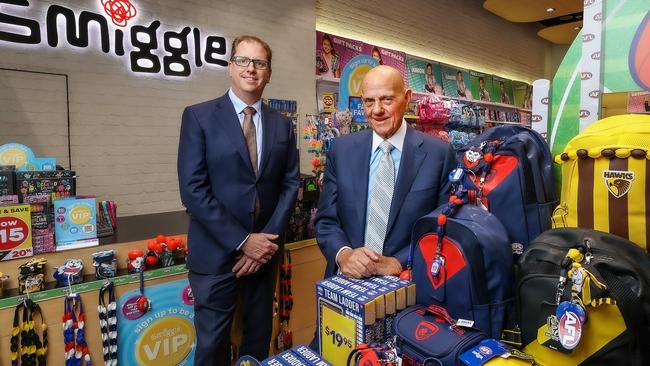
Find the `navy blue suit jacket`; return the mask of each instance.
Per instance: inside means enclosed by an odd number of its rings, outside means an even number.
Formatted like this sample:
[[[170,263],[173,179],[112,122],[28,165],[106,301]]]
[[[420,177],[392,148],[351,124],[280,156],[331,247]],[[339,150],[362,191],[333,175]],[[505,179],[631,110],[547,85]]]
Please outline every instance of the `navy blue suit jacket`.
[[[327,260],[325,278],[334,275],[337,269],[335,258],[339,250],[344,246],[358,248],[364,246],[369,171],[372,143],[372,131],[369,129],[334,139],[327,157],[327,166],[324,177],[324,188],[321,196],[319,210],[316,222],[316,235],[318,243]],[[449,193],[448,173],[455,167],[455,158],[449,145],[434,137],[426,135],[408,126],[405,139],[388,222],[388,229],[383,251],[383,255],[396,257],[405,267],[408,257],[411,231],[414,221],[432,211],[440,204],[448,201]]]
[[[237,248],[249,233],[261,232],[280,235],[284,230],[295,201],[299,183],[298,154],[295,137],[291,122],[279,113],[262,104],[263,143],[258,176],[253,172],[243,132],[230,98],[227,94],[219,98],[188,107],[183,112],[178,155],[178,174],[181,199],[191,216],[188,237],[189,251],[186,266],[193,272],[208,274],[220,274],[230,272],[235,263]],[[254,220],[255,196],[259,196],[260,210],[258,218]]]

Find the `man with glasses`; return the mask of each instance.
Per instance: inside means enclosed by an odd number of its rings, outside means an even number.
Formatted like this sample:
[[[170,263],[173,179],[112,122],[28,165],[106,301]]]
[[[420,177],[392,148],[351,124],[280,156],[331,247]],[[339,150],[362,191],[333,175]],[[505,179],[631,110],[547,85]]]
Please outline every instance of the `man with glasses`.
[[[299,183],[298,152],[291,122],[262,103],[261,96],[271,76],[271,48],[262,40],[253,36],[240,36],[233,41],[231,62],[228,68],[231,86],[226,94],[216,99],[188,107],[183,112],[178,157],[178,173],[181,198],[191,217],[188,238],[189,249],[187,263],[189,280],[193,291],[195,314],[194,321],[197,338],[195,353],[195,365],[230,365],[229,335],[235,307],[238,302],[244,315],[243,334],[240,355],[250,355],[262,360],[268,356],[272,327],[272,305],[276,272],[283,244],[279,237],[286,225],[296,197]]]

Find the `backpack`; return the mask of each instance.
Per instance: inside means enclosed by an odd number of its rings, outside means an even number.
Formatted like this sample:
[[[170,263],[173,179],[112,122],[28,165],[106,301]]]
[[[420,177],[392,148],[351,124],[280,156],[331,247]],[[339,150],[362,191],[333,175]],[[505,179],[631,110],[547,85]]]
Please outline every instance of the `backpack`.
[[[496,217],[483,209],[471,204],[462,204],[462,199],[452,195],[452,201],[416,221],[413,228],[408,265],[412,280],[416,285],[416,300],[418,304],[444,306],[454,318],[474,321],[474,326],[493,338],[499,338],[504,324],[504,317],[513,300],[513,258],[506,230]]]
[[[520,255],[531,240],[551,227],[551,213],[557,202],[551,166],[552,162],[550,150],[541,135],[530,129],[518,126],[501,126],[488,129],[456,152],[460,167],[464,173],[461,177],[456,177],[461,185],[467,189],[475,191],[480,203],[499,219],[507,231],[515,254]]]
[[[545,366],[564,365],[616,365],[624,363],[631,366],[650,364],[648,356],[650,349],[650,260],[642,249],[627,240],[608,233],[580,228],[550,229],[536,238],[520,259],[516,267],[517,315],[524,351],[534,356],[538,363]],[[582,304],[585,322],[580,320],[582,311],[568,311],[565,302],[577,302]]]
[[[646,177],[650,167],[648,152],[650,148],[650,115],[621,115],[603,119],[592,124],[568,142],[562,154],[555,158],[556,163],[560,164],[562,173],[561,203],[555,211],[553,217],[553,227],[581,227],[609,232],[632,241],[647,250],[650,233],[650,220],[647,215],[650,208],[650,184]]]
[[[456,322],[444,308],[433,305],[428,306],[414,305],[397,314],[394,324],[394,332],[396,336],[396,344],[398,352],[401,356],[403,365],[459,366],[464,364],[459,359],[460,355],[486,338],[485,334],[476,329],[459,327]]]

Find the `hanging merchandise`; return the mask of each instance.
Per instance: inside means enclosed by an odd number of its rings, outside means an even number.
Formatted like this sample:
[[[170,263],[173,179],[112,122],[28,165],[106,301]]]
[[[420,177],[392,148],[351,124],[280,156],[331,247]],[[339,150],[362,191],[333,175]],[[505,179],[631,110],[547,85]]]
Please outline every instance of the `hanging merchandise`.
[[[92,253],[93,262],[93,266],[95,269],[95,277],[98,279],[103,279],[115,277],[117,270],[117,260],[115,257],[115,251],[112,249],[108,250]]]
[[[499,126],[487,130],[473,140],[466,146],[457,151],[459,166],[463,173],[459,184],[476,194],[478,204],[482,205],[498,218],[506,229],[515,255],[520,255],[531,240],[550,227],[551,213],[557,202],[551,166],[551,156],[548,146],[542,137],[532,130],[519,126]]]
[[[135,249],[128,252],[127,267],[128,273],[139,273],[144,266],[144,259],[145,261],[144,252],[140,249]]]
[[[280,328],[280,332],[277,338],[277,347],[279,351],[290,349],[293,345],[293,338],[291,329],[289,327],[289,323],[293,306],[292,283],[292,271],[291,254],[289,250],[286,250],[284,254],[280,269],[279,305]]]
[[[152,305],[151,301],[145,296],[144,291],[144,271],[145,269],[144,264],[144,260],[140,260],[140,264],[137,268],[137,271],[139,271],[140,282],[140,286],[139,288],[140,292],[140,296],[136,302],[137,309],[144,314],[151,309]],[[142,258],[144,257],[139,257]]]
[[[447,104],[441,99],[434,95],[430,95],[417,101],[417,113],[418,119],[416,123],[423,125],[428,125],[432,124],[439,125],[446,125],[450,117],[450,110]]]
[[[650,239],[650,200],[648,175],[650,171],[650,143],[648,137],[650,133],[650,115],[621,115],[603,119],[592,124],[568,142],[563,153],[555,158],[555,162],[561,165],[562,174],[561,202],[553,215],[553,227],[579,227],[605,231],[630,240],[648,251]]]
[[[56,271],[54,272],[53,276],[57,283],[57,287],[69,286],[73,284],[81,283],[83,280],[83,262],[79,259],[67,259],[62,266],[57,267]]]
[[[339,111],[332,114],[332,125],[340,131],[340,135],[346,135],[351,133],[351,127],[353,114],[348,110],[343,111]]]
[[[10,342],[11,362],[11,366],[18,366],[20,361],[20,366],[46,366],[46,360],[48,345],[48,340],[47,327],[40,306],[28,297],[16,306],[14,316]],[[40,319],[40,324],[41,336],[36,332],[35,317],[36,314]]]
[[[517,293],[518,305],[514,324],[510,324],[510,334],[517,336],[510,339],[514,345],[523,345],[525,351],[533,355],[538,363],[545,366],[564,365],[619,365],[623,359],[628,366],[650,365],[650,260],[643,250],[633,243],[609,233],[579,228],[563,228],[548,230],[535,239],[517,264]]]
[[[314,156],[310,159],[313,174],[320,178],[326,167],[326,155],[334,138],[340,135],[340,131],[333,126],[330,118],[316,115],[307,115],[306,125],[303,131],[303,139],[308,140],[308,152]],[[348,117],[340,117],[344,118]]]
[[[116,366],[118,362],[117,319],[117,310],[114,287],[112,281],[105,281],[99,291],[99,300],[98,311],[100,328],[102,341],[103,357],[105,366]]]
[[[77,294],[73,293],[69,293],[64,299],[63,334],[65,349],[65,366],[81,366],[85,360],[86,366],[92,365],[85,333],[85,315],[81,297]]]
[[[19,266],[19,274],[18,278],[19,286],[19,294],[27,294],[34,292],[39,291],[44,289],[45,266],[47,262],[45,258],[39,258],[37,259],[33,259]]]

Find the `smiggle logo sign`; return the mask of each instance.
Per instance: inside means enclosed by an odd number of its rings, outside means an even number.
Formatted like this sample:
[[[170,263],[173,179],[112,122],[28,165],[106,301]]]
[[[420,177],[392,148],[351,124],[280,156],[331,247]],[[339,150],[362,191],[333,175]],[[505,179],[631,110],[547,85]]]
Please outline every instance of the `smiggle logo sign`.
[[[100,47],[102,52],[121,58],[127,58],[132,72],[142,74],[155,74],[167,76],[189,77],[193,69],[205,65],[228,66],[228,61],[224,58],[227,53],[226,39],[221,36],[211,35],[204,37],[198,28],[187,26],[181,29],[166,29],[159,20],[153,20],[147,25],[136,24],[128,27],[138,16],[138,10],[131,0],[100,0],[102,14],[84,10],[76,14],[75,10],[52,3],[47,9],[31,6],[28,0],[0,0],[0,45],[7,43],[23,45],[30,47],[43,47],[45,42],[51,48],[63,48],[69,45],[76,48]]]

